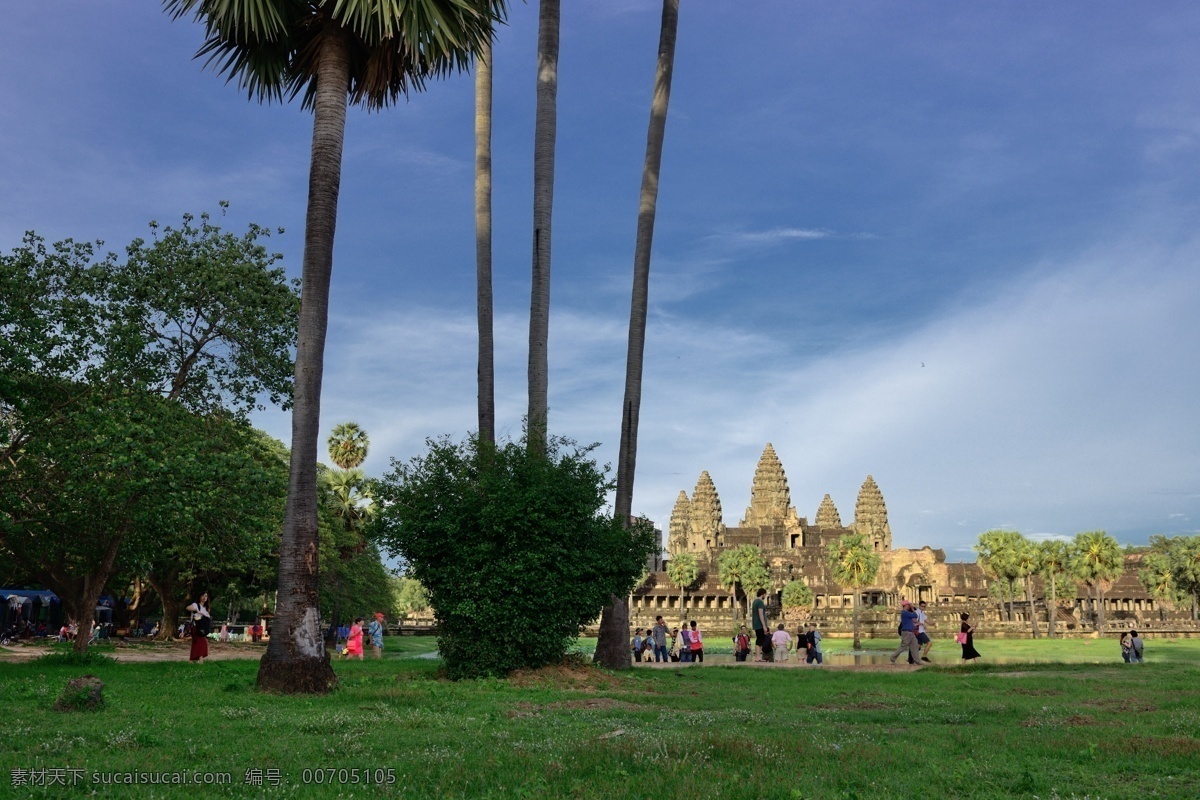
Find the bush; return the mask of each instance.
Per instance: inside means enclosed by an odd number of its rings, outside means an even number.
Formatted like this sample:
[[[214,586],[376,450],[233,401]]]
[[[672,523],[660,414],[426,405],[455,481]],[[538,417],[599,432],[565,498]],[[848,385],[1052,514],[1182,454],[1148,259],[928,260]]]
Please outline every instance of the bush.
[[[631,590],[654,545],[651,525],[642,522],[629,530],[602,512],[610,485],[604,472],[589,458],[590,449],[561,438],[550,439],[547,456],[529,453],[523,442],[481,445],[474,437],[458,445],[445,438],[427,441],[428,452],[404,465],[392,459],[392,471],[381,480],[376,493],[382,508],[372,530],[382,545],[408,562],[408,574],[426,587],[439,627],[439,647],[448,676],[455,679],[504,675],[516,669],[536,668],[560,661],[579,629],[596,618],[611,595],[623,596]]]

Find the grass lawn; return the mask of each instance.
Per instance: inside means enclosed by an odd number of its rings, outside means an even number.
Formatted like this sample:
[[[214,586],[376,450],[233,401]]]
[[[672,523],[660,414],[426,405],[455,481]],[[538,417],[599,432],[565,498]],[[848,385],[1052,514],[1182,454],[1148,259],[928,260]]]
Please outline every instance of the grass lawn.
[[[615,676],[588,667],[556,668],[511,679],[453,683],[436,678],[437,661],[418,658],[434,640],[390,638],[384,661],[334,662],[342,688],[324,698],[264,696],[253,689],[257,661],[114,663],[83,668],[37,661],[0,663],[0,796],[240,797],[705,798],[1059,798],[1200,797],[1200,641],[1149,640],[1146,665],[1120,664],[1115,642],[980,642],[980,650],[1058,657],[1076,663],[875,669],[794,669],[723,666],[643,668]],[[50,707],[69,678],[90,672],[105,682],[106,710],[60,714]],[[227,772],[229,784],[220,786],[105,785],[112,772]],[[14,780],[43,780],[58,774],[74,786],[14,785]],[[30,775],[13,770],[64,770]]]

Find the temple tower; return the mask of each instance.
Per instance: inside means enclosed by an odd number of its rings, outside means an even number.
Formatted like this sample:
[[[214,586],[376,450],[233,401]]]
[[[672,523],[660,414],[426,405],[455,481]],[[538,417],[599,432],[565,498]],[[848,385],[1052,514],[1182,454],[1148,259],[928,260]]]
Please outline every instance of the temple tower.
[[[772,529],[786,527],[789,518],[795,519],[795,510],[790,505],[790,493],[783,467],[771,444],[767,443],[756,468],[751,490],[751,502],[740,525],[742,527],[755,527]]]
[[[840,529],[842,526],[839,513],[829,494],[825,494],[816,513],[815,522],[815,526],[819,528],[831,528]]]
[[[868,475],[859,492],[855,508],[855,515],[853,527],[856,533],[865,535],[872,544],[875,551],[886,551],[891,549],[891,531],[888,523],[886,506],[881,493],[872,476]]]
[[[685,491],[680,491],[670,518],[668,533],[668,553],[672,555],[687,550],[690,531],[691,503]]]
[[[690,526],[687,549],[692,552],[710,551],[723,546],[725,529],[722,519],[721,502],[708,471],[702,471],[693,493],[691,503]]]

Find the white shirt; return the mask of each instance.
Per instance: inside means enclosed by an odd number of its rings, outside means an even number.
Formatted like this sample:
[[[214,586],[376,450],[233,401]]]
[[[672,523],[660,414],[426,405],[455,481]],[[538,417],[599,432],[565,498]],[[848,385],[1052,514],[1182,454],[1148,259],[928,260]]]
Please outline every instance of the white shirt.
[[[917,629],[918,633],[927,633],[926,629],[927,617],[926,613],[918,608],[917,611],[918,618],[917,623],[918,627]]]

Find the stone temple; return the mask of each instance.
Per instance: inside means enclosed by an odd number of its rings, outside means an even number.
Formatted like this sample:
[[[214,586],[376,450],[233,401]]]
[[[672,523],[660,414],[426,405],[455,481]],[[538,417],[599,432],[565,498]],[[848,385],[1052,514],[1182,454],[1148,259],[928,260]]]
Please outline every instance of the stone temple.
[[[647,628],[658,614],[674,625],[682,618],[694,619],[712,633],[730,633],[734,624],[734,601],[727,588],[720,586],[716,559],[723,550],[749,544],[759,548],[768,564],[772,581],[767,594],[773,622],[783,621],[781,602],[782,588],[792,580],[802,580],[814,593],[814,605],[802,614],[821,621],[828,631],[849,630],[853,590],[833,582],[826,561],[827,545],[848,534],[863,534],[882,560],[875,584],[860,590],[860,622],[864,634],[895,638],[895,614],[902,598],[928,601],[931,617],[939,620],[940,630],[957,630],[958,614],[966,609],[978,619],[999,620],[998,605],[989,595],[989,579],[975,562],[946,563],[945,551],[927,546],[917,549],[894,548],[884,495],[870,474],[865,479],[856,498],[852,520],[846,524],[829,493],[821,499],[812,522],[796,513],[782,462],[768,442],[755,469],[748,506],[737,528],[725,526],[720,496],[707,470],[701,473],[691,496],[681,490],[669,520],[666,561],[655,563],[647,580],[630,595],[631,626]],[[696,554],[700,572],[698,581],[685,590],[668,582],[665,566],[672,556],[684,552]],[[1123,595],[1126,611],[1152,610],[1153,604],[1139,588],[1134,570],[1132,580],[1113,599],[1115,612],[1120,610]],[[1064,626],[1080,622],[1068,607],[1056,611]],[[738,615],[745,619],[746,598],[738,593]],[[1043,607],[1037,612],[1044,621],[1050,610]],[[1013,624],[1019,631],[1029,623]],[[1074,598],[1064,597],[1064,602],[1075,604]]]

